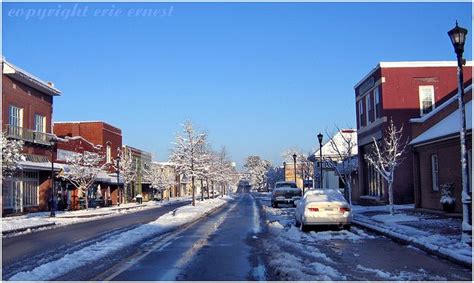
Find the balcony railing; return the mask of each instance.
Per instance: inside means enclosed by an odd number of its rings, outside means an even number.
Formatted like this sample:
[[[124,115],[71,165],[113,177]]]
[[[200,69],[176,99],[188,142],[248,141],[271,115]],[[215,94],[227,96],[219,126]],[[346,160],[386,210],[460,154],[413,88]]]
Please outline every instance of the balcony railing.
[[[6,125],[6,131],[7,137],[21,140],[39,144],[46,145],[50,145],[50,140],[53,136],[52,134],[34,131],[34,130],[24,128],[10,125]]]

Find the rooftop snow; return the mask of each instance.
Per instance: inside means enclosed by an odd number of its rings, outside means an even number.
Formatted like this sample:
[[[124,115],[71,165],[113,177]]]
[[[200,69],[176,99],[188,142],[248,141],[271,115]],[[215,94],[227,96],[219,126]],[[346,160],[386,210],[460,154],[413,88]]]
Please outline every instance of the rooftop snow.
[[[424,142],[430,141],[435,139],[448,136],[459,133],[460,127],[460,112],[458,108],[457,110],[452,113],[417,137],[410,142],[411,145],[418,144]],[[465,104],[465,116],[467,129],[472,129],[472,100]]]

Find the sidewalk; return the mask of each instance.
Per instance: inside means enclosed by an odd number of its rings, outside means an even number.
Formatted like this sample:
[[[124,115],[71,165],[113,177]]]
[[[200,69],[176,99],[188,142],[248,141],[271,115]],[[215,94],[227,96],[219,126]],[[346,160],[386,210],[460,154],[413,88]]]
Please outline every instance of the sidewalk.
[[[390,216],[388,211],[388,206],[370,206],[368,207],[353,205],[353,223],[381,234],[400,242],[410,245],[424,251],[466,266],[471,268],[472,262],[472,250],[470,246],[461,244],[461,219],[414,209],[414,205],[395,205],[395,216]]]
[[[99,208],[91,208],[87,210],[65,211],[56,211],[56,217],[50,217],[50,212],[41,212],[31,213],[19,216],[2,217],[2,234],[5,235],[34,230],[48,227],[68,225],[76,223],[94,220],[101,217],[108,217],[123,213],[128,213],[144,209],[149,209],[177,202],[187,201],[189,197],[184,198],[173,198],[168,201],[149,201],[142,204],[132,203],[122,204],[119,206],[114,206]]]

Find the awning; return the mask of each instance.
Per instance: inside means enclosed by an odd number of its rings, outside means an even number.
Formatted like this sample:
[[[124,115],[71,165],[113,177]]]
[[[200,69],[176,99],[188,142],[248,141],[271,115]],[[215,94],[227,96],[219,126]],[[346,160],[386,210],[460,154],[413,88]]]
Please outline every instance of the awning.
[[[20,164],[23,170],[32,170],[47,171],[51,171],[51,162],[39,162],[25,161],[21,161]],[[54,163],[54,171],[59,171],[63,169],[63,165],[62,164]]]

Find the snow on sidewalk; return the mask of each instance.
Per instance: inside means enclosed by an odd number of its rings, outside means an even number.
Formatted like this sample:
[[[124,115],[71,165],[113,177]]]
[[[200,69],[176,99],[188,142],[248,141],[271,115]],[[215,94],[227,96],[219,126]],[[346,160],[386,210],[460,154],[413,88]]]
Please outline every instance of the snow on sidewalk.
[[[119,206],[114,206],[99,208],[94,208],[86,210],[68,211],[57,211],[54,218],[50,217],[50,212],[41,212],[31,213],[19,216],[2,217],[2,234],[8,234],[12,235],[17,232],[30,231],[34,229],[45,227],[50,227],[68,225],[76,223],[89,221],[121,214],[135,212],[139,210],[150,209],[180,202],[188,201],[190,197],[173,198],[168,201],[156,202],[158,201],[151,201],[141,204],[131,203],[123,204]]]
[[[353,205],[353,222],[360,225],[390,237],[412,245],[422,250],[456,262],[470,266],[472,263],[472,250],[470,246],[461,243],[460,225],[460,221],[452,218],[447,218],[437,215],[429,213],[416,211],[413,205],[402,205],[396,206],[396,212],[394,216],[388,215],[388,206],[378,206],[366,207]]]
[[[30,271],[20,272],[7,280],[35,280],[51,280],[83,266],[94,262],[112,253],[134,244],[149,237],[168,232],[181,226],[196,220],[215,209],[227,203],[232,197],[205,200],[204,202],[197,202],[195,207],[188,205],[179,208],[160,217],[156,221],[141,225],[136,228],[121,233],[112,239],[108,239],[91,245],[74,252],[66,255],[61,258],[39,266]]]

